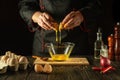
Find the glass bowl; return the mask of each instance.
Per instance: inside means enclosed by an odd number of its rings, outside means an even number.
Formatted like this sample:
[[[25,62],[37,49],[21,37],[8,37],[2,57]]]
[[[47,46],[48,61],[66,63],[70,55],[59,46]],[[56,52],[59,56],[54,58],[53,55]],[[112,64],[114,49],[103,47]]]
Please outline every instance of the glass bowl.
[[[53,60],[60,61],[67,60],[72,52],[73,48],[74,48],[75,44],[70,42],[66,42],[62,43],[58,45],[59,44],[47,43],[46,46],[50,55],[52,59]]]

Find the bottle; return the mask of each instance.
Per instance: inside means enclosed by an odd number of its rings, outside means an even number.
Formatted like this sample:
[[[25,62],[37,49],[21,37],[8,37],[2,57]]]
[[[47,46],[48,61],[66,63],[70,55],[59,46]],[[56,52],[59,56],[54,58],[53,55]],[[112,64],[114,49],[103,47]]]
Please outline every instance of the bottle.
[[[102,37],[101,28],[98,28],[97,37],[96,41],[94,43],[94,58],[96,59],[100,59],[100,52],[102,45],[103,47],[103,42]]]
[[[120,23],[118,21],[117,23],[114,27],[114,36],[115,43],[114,46],[115,44],[114,48],[115,54],[115,59],[116,61],[120,61]]]
[[[113,60],[114,60],[114,35],[112,34],[108,36],[108,59]]]

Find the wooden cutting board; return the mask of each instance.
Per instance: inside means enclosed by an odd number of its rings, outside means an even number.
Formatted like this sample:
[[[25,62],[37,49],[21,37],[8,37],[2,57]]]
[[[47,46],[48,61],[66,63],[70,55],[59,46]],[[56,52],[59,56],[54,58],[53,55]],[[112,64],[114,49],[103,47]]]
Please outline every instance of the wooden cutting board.
[[[54,61],[50,58],[46,61],[41,60],[40,58],[36,58],[34,62],[34,64],[45,64],[58,65],[89,65],[89,63],[87,59],[88,58],[69,58],[68,60],[64,61]]]

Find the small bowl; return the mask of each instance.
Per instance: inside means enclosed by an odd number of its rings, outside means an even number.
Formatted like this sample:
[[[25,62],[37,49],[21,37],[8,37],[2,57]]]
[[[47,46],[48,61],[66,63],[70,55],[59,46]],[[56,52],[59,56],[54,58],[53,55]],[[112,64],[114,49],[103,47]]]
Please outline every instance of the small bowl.
[[[62,43],[58,45],[59,44],[47,43],[46,45],[49,53],[52,59],[52,60],[61,61],[67,60],[72,52],[73,48],[74,48],[75,44],[70,42],[66,42]]]

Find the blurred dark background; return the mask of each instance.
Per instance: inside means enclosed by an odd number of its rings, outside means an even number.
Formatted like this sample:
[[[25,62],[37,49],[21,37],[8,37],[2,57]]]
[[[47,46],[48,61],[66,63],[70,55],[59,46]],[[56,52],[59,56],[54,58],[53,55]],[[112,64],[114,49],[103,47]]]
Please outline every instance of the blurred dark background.
[[[33,35],[34,33],[29,32],[27,28],[27,26],[21,18],[19,14],[18,8],[18,4],[19,0],[0,0],[0,54],[4,54],[5,52],[9,50],[10,51],[20,54],[28,55],[31,54],[32,49]],[[120,16],[119,15],[120,13],[118,13],[120,9],[119,7],[120,0],[100,0],[103,6],[104,12],[104,18],[103,18],[101,23],[100,21],[100,26],[103,27],[104,27],[103,32],[103,39],[106,45],[107,43],[107,36],[111,34],[112,32],[113,34],[113,27],[116,23],[117,22],[120,20]]]
[[[32,47],[33,33],[29,32],[27,28],[27,26],[21,18],[19,14],[18,8],[18,4],[19,0],[11,0],[13,1],[7,0],[0,0],[0,53],[3,54],[7,51],[9,50],[10,51],[14,52],[18,54],[22,54],[26,55],[31,54]]]

